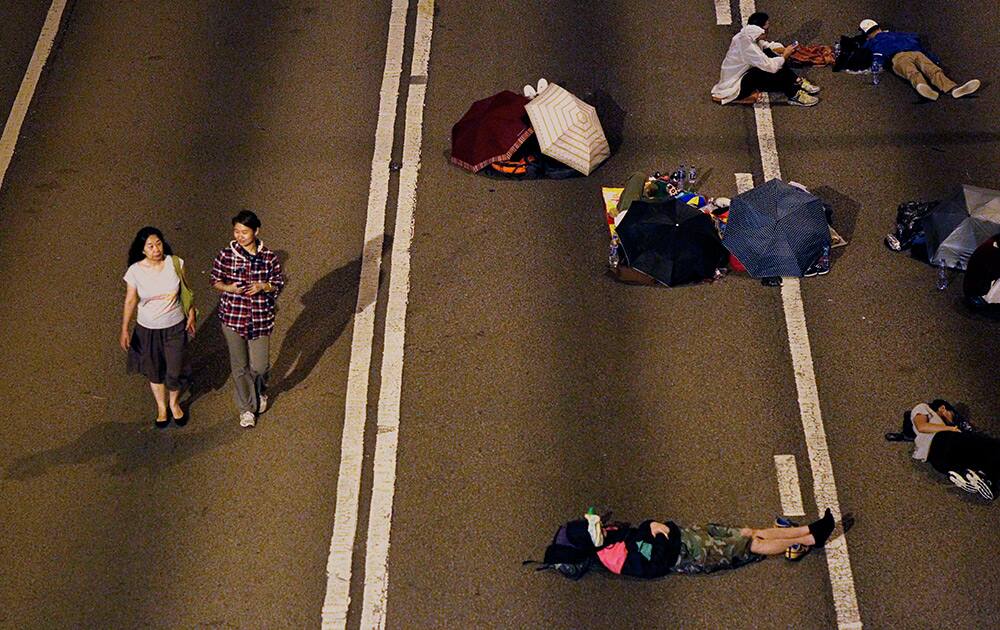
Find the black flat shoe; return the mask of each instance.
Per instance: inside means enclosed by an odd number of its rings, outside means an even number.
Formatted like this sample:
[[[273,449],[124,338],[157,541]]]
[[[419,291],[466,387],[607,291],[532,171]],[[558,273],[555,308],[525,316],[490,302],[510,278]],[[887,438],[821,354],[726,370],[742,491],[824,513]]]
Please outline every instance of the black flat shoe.
[[[173,421],[178,427],[182,427],[186,425],[188,421],[188,417],[186,413],[184,413],[178,417],[173,415],[173,413],[171,410],[170,414]]]
[[[154,424],[157,429],[164,429],[168,427],[170,423],[170,419],[168,418],[161,421],[158,419],[154,420]]]

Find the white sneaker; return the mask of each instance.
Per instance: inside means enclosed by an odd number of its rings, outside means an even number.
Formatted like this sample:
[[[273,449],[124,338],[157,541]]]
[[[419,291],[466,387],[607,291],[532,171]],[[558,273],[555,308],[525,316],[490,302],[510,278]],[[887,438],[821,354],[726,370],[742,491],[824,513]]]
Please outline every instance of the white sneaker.
[[[258,414],[263,414],[267,410],[268,406],[268,396],[265,394],[260,394],[258,398]]]
[[[523,87],[523,95],[528,98],[532,99],[537,96],[537,92],[535,88],[529,84],[528,84]]]
[[[951,92],[952,96],[957,99],[971,94],[975,92],[980,88],[981,84],[980,80],[976,79],[972,79],[961,85],[955,88]]]
[[[537,84],[537,94],[540,94],[549,86],[549,82],[544,78],[540,78]]]
[[[915,88],[918,93],[924,98],[933,101],[937,100],[940,94],[932,88],[927,84],[923,83],[919,83]]]
[[[240,426],[246,428],[255,427],[255,414],[250,411],[245,411],[240,414]]]
[[[949,471],[948,476],[952,483],[966,492],[974,494],[978,492],[975,486],[958,472],[956,471]]]
[[[968,470],[966,474],[966,478],[978,493],[984,498],[992,501],[994,498],[994,494],[992,490],[992,485],[988,479],[983,479],[976,471]]]

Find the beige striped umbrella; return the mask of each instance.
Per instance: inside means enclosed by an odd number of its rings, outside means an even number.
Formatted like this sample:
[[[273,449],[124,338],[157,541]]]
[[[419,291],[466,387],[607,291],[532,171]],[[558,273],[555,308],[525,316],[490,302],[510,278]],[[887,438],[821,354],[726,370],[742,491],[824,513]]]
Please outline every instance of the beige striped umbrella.
[[[610,156],[610,149],[595,109],[558,85],[550,84],[546,89],[525,106],[543,153],[587,175],[601,162]]]

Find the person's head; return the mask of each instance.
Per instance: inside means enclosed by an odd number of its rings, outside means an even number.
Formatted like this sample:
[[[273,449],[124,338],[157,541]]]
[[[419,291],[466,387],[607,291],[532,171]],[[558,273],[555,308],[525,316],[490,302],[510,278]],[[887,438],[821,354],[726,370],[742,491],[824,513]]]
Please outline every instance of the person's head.
[[[942,399],[934,399],[929,405],[933,411],[939,415],[946,423],[951,424],[956,421],[956,414],[955,407],[947,401]]]
[[[769,15],[764,12],[754,12],[748,19],[747,24],[757,26],[766,30],[767,30],[769,23]]]
[[[875,20],[869,19],[864,19],[859,23],[859,28],[869,39],[873,37],[881,31],[879,24]]]
[[[247,247],[256,242],[258,230],[262,224],[256,214],[249,210],[243,209],[232,218],[233,232],[234,239],[240,246]]]
[[[160,230],[151,226],[147,226],[140,229],[136,234],[130,246],[128,254],[128,266],[145,259],[156,261],[163,260],[165,256],[172,255],[172,249]]]

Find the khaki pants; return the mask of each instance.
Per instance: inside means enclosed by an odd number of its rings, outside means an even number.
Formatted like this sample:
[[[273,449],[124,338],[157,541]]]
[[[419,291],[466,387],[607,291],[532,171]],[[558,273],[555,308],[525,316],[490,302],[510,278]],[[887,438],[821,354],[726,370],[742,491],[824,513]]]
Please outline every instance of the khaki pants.
[[[223,324],[222,328],[229,352],[234,389],[234,397],[239,413],[250,411],[256,413],[259,407],[259,396],[265,393],[270,368],[269,359],[269,336],[264,336],[251,340],[244,339],[234,330]]]
[[[915,89],[920,83],[929,83],[942,92],[950,92],[957,84],[945,75],[942,69],[928,58],[923,52],[915,51],[897,52],[892,59],[892,68],[895,73],[909,81]]]

